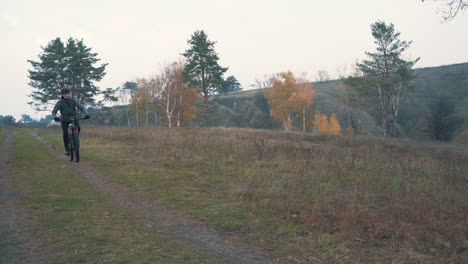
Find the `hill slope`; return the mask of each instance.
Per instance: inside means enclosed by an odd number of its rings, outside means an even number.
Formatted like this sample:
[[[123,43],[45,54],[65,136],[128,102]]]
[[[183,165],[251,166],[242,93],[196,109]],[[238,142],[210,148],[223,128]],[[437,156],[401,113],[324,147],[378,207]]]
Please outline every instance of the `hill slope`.
[[[401,130],[403,134],[412,137],[424,137],[425,118],[430,102],[441,95],[448,96],[454,100],[458,114],[464,120],[468,120],[468,63],[436,67],[416,69],[415,87],[413,93],[408,94],[402,101],[400,119]],[[236,127],[265,128],[271,129],[281,127],[268,116],[268,106],[261,94],[262,90],[248,90],[246,91],[234,92],[219,98],[212,122],[213,126]],[[343,127],[347,122],[347,115],[339,100],[343,82],[337,80],[322,82],[316,82],[312,84],[318,93],[314,103],[314,109],[323,113],[330,114],[335,113]],[[361,112],[355,107],[351,107],[351,116],[359,115],[362,123],[362,133],[369,135],[380,135],[380,130],[377,126],[374,118],[375,112],[371,104],[365,102],[360,106]],[[189,125],[198,126],[202,120],[195,120]],[[467,123],[459,132],[467,128]]]

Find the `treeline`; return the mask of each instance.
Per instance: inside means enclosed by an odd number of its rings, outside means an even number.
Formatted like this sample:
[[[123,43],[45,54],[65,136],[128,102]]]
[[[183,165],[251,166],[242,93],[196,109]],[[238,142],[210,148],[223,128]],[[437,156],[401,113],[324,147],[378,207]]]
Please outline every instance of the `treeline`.
[[[101,90],[94,84],[104,77],[107,64],[95,65],[99,60],[94,52],[80,40],[70,39],[65,43],[58,38],[50,42],[39,56],[39,61],[29,61],[34,69],[29,71],[30,85],[35,89],[30,96],[34,99],[29,103],[38,110],[47,110],[57,100],[60,89],[66,87],[70,88],[74,96],[89,109],[93,118],[87,122],[99,125],[115,125],[133,127],[155,127],[212,126],[220,123],[213,122],[214,114],[220,106],[218,102],[222,95],[243,89],[235,76],[225,76],[228,68],[219,65],[219,58],[214,46],[216,42],[210,40],[204,31],[196,31],[188,41],[188,48],[182,54],[181,60],[165,65],[161,71],[148,77],[125,82],[121,87],[115,89],[109,88]],[[401,103],[411,95],[414,85],[413,81],[415,77],[413,67],[419,59],[405,60],[403,54],[410,46],[412,42],[400,40],[400,34],[393,25],[379,21],[370,25],[376,48],[373,52],[366,52],[367,58],[356,64],[352,72],[340,76],[341,80],[340,95],[333,99],[341,105],[341,118],[337,118],[337,113],[329,111],[326,113],[318,111],[314,104],[316,100],[316,91],[305,75],[298,75],[288,71],[271,75],[257,82],[256,86],[263,90],[254,103],[269,117],[261,119],[269,125],[256,125],[255,127],[273,128],[272,122],[286,130],[294,130],[319,134],[343,134],[352,135],[361,134],[363,121],[361,107],[365,105],[367,114],[372,116],[382,136],[405,136],[400,124],[402,112]],[[443,103],[435,103],[433,113],[427,116],[428,127],[427,132],[433,138],[439,140],[449,140],[459,125],[459,120],[454,116],[455,112]],[[119,106],[105,107],[104,102],[120,102]],[[242,116],[236,116],[232,122],[242,124]],[[327,79],[326,74],[320,73],[320,80]],[[231,111],[225,107],[224,111]]]
[[[42,127],[46,127],[52,120],[52,116],[49,115],[38,120],[34,119],[30,116],[26,114],[23,114],[20,120],[15,120],[17,119],[10,115],[4,116],[0,115],[0,126],[3,127],[10,127],[25,126]]]
[[[127,114],[127,123],[131,127],[130,116],[134,119],[134,126],[148,126],[153,118],[154,125],[158,125],[158,116],[161,125],[169,127],[182,126],[184,122],[195,118],[197,114],[202,114],[205,126],[210,126],[210,118],[218,96],[228,91],[223,74],[228,70],[218,64],[218,56],[214,49],[215,42],[209,40],[203,31],[196,31],[188,42],[190,46],[183,54],[185,61],[167,66],[162,72],[153,78],[139,80],[129,87],[136,87],[130,91],[131,96]],[[411,61],[403,59],[402,54],[412,43],[399,40],[400,33],[395,30],[394,25],[379,21],[371,25],[372,35],[375,39],[376,51],[366,53],[368,58],[357,64],[357,71],[353,76],[343,76],[345,86],[343,99],[347,107],[358,98],[364,98],[372,102],[376,110],[376,119],[382,130],[383,136],[399,136],[398,116],[400,111],[400,102],[402,98],[411,87],[414,77],[412,68],[419,59]],[[323,113],[311,113],[315,92],[309,81],[303,76],[296,76],[291,71],[275,74],[260,82],[265,90],[264,95],[269,103],[269,113],[274,120],[282,125],[285,130],[292,130],[295,126],[304,132],[339,134],[343,132],[341,127],[334,114],[325,117]],[[349,134],[356,134],[360,132],[359,122],[353,122],[349,116],[345,131]]]

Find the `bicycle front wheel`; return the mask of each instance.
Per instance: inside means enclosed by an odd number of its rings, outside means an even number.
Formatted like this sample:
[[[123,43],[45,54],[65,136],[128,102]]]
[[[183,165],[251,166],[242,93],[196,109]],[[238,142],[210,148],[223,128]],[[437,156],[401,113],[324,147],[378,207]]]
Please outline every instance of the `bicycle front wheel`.
[[[73,139],[71,135],[70,134],[68,141],[69,142],[68,145],[70,157],[70,161],[73,161],[74,157],[74,152]]]
[[[77,162],[81,161],[80,160],[80,156],[79,149],[80,149],[79,134],[74,134],[73,137],[73,142],[74,148],[72,152],[74,152],[75,160]]]

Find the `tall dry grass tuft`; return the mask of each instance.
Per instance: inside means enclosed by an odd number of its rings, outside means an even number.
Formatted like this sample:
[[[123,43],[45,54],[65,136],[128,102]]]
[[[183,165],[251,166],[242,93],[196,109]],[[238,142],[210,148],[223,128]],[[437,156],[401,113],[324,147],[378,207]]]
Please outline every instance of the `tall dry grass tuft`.
[[[432,253],[451,255],[464,250],[463,245],[468,237],[467,222],[468,203],[467,196],[468,155],[466,149],[447,145],[435,146],[403,140],[366,137],[313,136],[299,133],[228,128],[187,129],[140,129],[92,127],[84,129],[84,137],[90,137],[126,146],[128,151],[150,162],[165,160],[175,160],[193,167],[201,177],[211,179],[212,185],[205,187],[208,192],[214,189],[241,201],[244,206],[265,212],[300,225],[311,235],[316,232],[332,234],[343,238],[358,237],[364,239],[381,239],[396,243],[406,243],[417,249],[426,250],[430,248]]]

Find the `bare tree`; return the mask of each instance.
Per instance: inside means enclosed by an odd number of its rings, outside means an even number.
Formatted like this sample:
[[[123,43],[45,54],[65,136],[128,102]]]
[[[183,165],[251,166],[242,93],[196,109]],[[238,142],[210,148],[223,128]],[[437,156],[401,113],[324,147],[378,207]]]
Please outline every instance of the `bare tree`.
[[[129,96],[128,92],[121,88],[120,87],[118,94],[118,96],[124,107],[126,111],[126,116],[129,129],[131,126],[129,114]]]
[[[174,111],[176,109],[177,99],[174,95],[175,91],[175,86],[173,82],[174,76],[174,65],[171,65],[164,68],[160,75],[156,79],[156,84],[160,92],[158,101],[161,107],[165,113],[167,118],[168,123],[168,127],[170,128],[172,127],[172,123]]]
[[[314,77],[317,82],[320,82],[327,81],[331,79],[329,73],[325,70],[320,70],[316,73],[315,77]]]
[[[354,134],[359,134],[361,131],[361,117],[360,104],[363,99],[355,89],[347,82],[347,78],[358,78],[363,77],[363,74],[357,66],[360,63],[357,59],[354,65],[353,63],[349,68],[346,64],[342,67],[337,69],[338,78],[340,79],[340,95],[338,98],[339,107],[345,111],[347,119],[347,126],[351,128]],[[356,114],[353,115],[351,111],[352,107],[356,110]]]
[[[183,125],[184,121],[190,120],[196,118],[196,108],[195,104],[200,98],[198,90],[189,86],[183,79],[183,62],[174,62],[165,66],[160,72],[149,79],[144,79],[140,80],[140,86],[145,89],[150,99],[146,108],[151,104],[155,106],[155,123],[157,120],[157,110],[163,115],[163,119],[169,128],[173,127],[175,124],[179,127]]]
[[[449,21],[453,19],[461,12],[468,8],[468,0],[433,0],[439,2],[444,2],[444,3],[443,7],[438,10],[442,13],[443,20],[445,21]],[[422,0],[422,3],[426,1]]]

